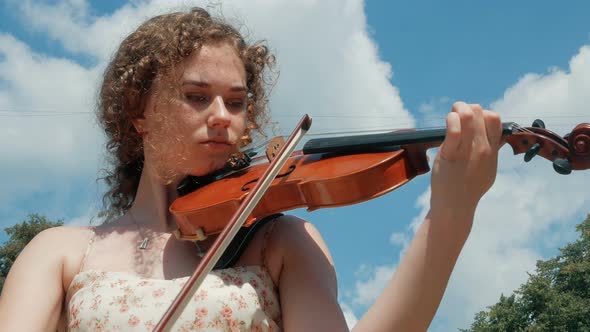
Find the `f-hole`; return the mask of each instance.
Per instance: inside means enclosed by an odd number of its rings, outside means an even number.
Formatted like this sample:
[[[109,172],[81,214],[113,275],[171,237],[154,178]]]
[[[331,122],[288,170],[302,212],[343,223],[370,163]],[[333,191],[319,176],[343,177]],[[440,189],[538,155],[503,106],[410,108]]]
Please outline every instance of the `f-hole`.
[[[291,164],[293,165],[290,165],[287,171],[283,173],[277,175],[275,178],[279,178],[284,177],[290,174],[295,170],[296,166],[296,165]],[[256,178],[244,184],[241,188],[242,191],[248,191],[251,189],[250,186],[251,185],[259,180],[259,178]]]

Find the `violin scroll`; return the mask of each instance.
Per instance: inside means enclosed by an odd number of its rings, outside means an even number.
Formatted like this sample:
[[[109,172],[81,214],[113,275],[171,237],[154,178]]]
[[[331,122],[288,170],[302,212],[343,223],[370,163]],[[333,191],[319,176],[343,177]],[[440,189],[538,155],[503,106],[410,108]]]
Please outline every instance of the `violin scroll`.
[[[590,155],[590,123],[584,123],[576,126],[572,132],[568,136],[568,142],[570,147],[575,155],[588,158]]]
[[[524,159],[526,163],[538,155],[553,162],[554,170],[561,174],[565,175],[570,174],[572,170],[584,170],[590,168],[590,123],[583,123],[576,126],[573,131],[563,137],[545,128],[545,125],[542,120],[537,119],[533,123],[531,127],[523,127],[513,124],[513,133],[506,138],[506,142],[512,146],[514,154],[524,153]]]

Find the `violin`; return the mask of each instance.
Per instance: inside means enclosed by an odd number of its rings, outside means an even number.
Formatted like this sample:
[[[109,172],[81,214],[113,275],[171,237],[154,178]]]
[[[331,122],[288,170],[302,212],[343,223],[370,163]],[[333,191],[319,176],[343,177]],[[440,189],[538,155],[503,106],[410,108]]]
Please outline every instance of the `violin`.
[[[307,142],[302,150],[293,152],[296,145],[311,125],[311,118],[305,115],[287,141],[275,140],[267,151],[268,162],[260,158],[251,163],[247,160],[236,163],[239,167],[231,170],[222,170],[204,178],[190,178],[178,188],[184,195],[173,202],[169,210],[176,216],[178,227],[177,238],[194,241],[204,240],[209,235],[218,234],[217,238],[157,325],[155,331],[170,330],[172,326],[205,277],[211,270],[240,228],[251,226],[266,216],[291,209],[305,207],[309,210],[355,204],[375,198],[402,186],[417,176],[430,170],[426,153],[428,149],[439,146],[445,138],[446,128],[395,131],[388,133],[314,139]],[[590,123],[579,124],[568,134],[563,137],[546,129],[542,120],[534,120],[532,127],[522,127],[513,122],[502,123],[502,134],[505,142],[512,146],[514,154],[523,154],[526,162],[538,155],[553,162],[554,169],[560,174],[569,174],[574,170],[590,169]]]
[[[362,202],[381,196],[407,183],[417,176],[430,171],[426,151],[441,144],[445,136],[446,128],[403,130],[377,134],[311,139],[304,145],[302,150],[294,152],[276,177],[259,203],[248,217],[244,225],[248,227],[267,216],[297,208],[306,208],[311,211],[322,208],[345,206]],[[176,216],[179,229],[177,235],[180,239],[193,240],[202,240],[210,235],[219,233],[259,179],[273,157],[267,149],[267,160],[258,158],[248,165],[247,160],[239,170],[223,170],[206,179],[190,178],[189,193],[173,202],[169,210]],[[522,127],[513,122],[503,123],[503,135],[507,144],[511,145],[515,155],[524,153],[526,163],[538,155],[553,162],[554,169],[561,174],[568,174],[575,170],[590,169],[590,122],[577,125],[568,135],[562,137],[546,128],[542,120],[534,120],[532,127]],[[279,150],[281,142],[271,141],[271,150]]]

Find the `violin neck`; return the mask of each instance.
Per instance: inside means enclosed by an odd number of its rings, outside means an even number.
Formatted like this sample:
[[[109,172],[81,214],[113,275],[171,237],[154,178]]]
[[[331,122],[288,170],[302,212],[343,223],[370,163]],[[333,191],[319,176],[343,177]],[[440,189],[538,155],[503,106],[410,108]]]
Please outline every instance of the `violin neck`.
[[[400,149],[404,146],[415,145],[420,144],[429,147],[437,147],[444,141],[446,132],[446,127],[440,127],[429,129],[417,129],[396,131],[385,133],[337,137],[310,139],[304,146],[302,150],[304,154],[325,153],[361,153]],[[507,122],[502,124],[503,130],[503,135],[510,135],[516,132],[516,124],[512,122]]]

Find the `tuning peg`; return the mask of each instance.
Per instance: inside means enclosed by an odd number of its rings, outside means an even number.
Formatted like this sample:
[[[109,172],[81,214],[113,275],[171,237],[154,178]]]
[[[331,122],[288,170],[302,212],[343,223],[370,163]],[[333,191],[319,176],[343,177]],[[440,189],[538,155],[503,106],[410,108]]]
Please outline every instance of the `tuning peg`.
[[[554,170],[560,174],[565,175],[567,175],[571,173],[572,169],[569,160],[562,158],[558,158],[553,161],[553,166]]]
[[[256,156],[257,152],[253,151],[249,151],[245,153],[244,154],[244,158],[247,162],[249,164],[251,162],[253,157]]]
[[[536,143],[525,153],[524,157],[524,161],[527,162],[529,162],[534,157],[537,155],[541,147],[542,146],[538,143]]]
[[[545,125],[543,121],[539,119],[537,119],[533,121],[532,126],[532,127],[543,128],[544,130],[545,126]]]

